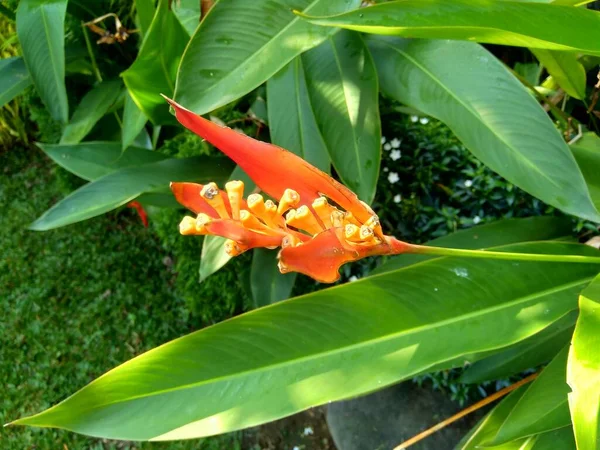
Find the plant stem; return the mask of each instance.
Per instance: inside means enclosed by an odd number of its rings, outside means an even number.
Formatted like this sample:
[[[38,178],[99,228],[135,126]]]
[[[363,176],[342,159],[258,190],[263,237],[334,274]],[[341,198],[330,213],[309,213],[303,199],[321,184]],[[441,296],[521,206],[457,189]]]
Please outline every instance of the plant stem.
[[[576,255],[538,254],[490,251],[484,250],[472,250],[460,249],[414,245],[410,244],[404,253],[411,253],[444,256],[452,256],[472,258],[495,259],[505,260],[528,261],[551,262],[584,263],[593,263],[600,264],[600,257]]]
[[[103,82],[94,54],[89,36],[88,29],[82,22],[83,33],[86,44],[87,49],[91,62],[92,66],[97,82]]]
[[[531,375],[499,391],[472,405],[463,410],[451,417],[437,424],[430,428],[407,440],[398,446],[393,449],[395,450],[404,450],[447,426],[465,416],[502,397],[520,387],[534,380],[538,376],[538,372]]]

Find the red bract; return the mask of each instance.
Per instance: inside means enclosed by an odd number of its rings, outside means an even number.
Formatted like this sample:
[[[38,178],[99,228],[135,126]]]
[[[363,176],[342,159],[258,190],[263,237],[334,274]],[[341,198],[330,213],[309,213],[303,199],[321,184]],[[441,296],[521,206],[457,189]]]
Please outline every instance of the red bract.
[[[237,180],[227,183],[225,192],[218,189],[216,184],[172,183],[171,187],[177,200],[199,216],[184,218],[180,226],[181,234],[212,234],[227,237],[226,251],[233,256],[254,247],[283,248],[279,254],[279,267],[282,272],[295,271],[306,274],[321,282],[333,282],[339,279],[339,267],[345,263],[369,256],[402,252],[408,245],[390,236],[383,235],[377,215],[348,188],[294,154],[277,146],[256,140],[226,127],[222,127],[191,112],[168,98],[180,123],[218,148],[236,162],[264,192],[279,200],[278,204],[257,194],[250,195],[247,200],[243,199],[243,183]]]

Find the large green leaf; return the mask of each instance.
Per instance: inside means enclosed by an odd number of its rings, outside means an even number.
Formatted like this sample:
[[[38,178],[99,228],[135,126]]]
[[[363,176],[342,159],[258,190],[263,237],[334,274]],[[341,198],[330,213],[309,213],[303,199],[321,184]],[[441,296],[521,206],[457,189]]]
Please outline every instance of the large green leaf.
[[[490,356],[475,362],[462,375],[460,381],[466,383],[480,383],[484,381],[499,379],[518,373],[530,368],[538,366],[549,361],[570,341],[577,318],[577,311],[572,311],[539,333],[500,352],[496,352]]]
[[[319,291],[253,311],[173,341],[140,356],[111,371],[60,404],[38,415],[18,420],[18,424],[64,428],[89,435],[131,440],[162,440],[200,437],[248,427],[279,418],[315,405],[360,395],[398,382],[443,361],[455,359],[462,355],[508,345],[529,337],[577,306],[577,293],[596,275],[597,265],[438,258],[392,272]],[[559,243],[528,243],[501,248],[507,251],[562,254],[597,254],[597,250],[583,245]]]
[[[24,60],[36,89],[45,105],[54,119],[66,123],[69,117],[65,79],[64,24],[67,4],[67,0],[21,0],[18,5],[16,17],[17,33],[22,50]]]
[[[231,167],[229,160],[218,157],[192,157],[179,159],[168,159],[139,166],[124,168],[104,176],[81,187],[53,206],[31,225],[29,229],[43,231],[85,220],[107,212],[125,204],[143,193],[167,187],[171,181],[196,181],[200,182],[215,181],[223,181]]]
[[[156,11],[155,4],[155,0],[134,0],[134,3],[137,14],[137,18],[139,23],[140,31],[141,35],[145,37],[149,29]]]
[[[585,133],[582,138],[571,145],[571,149],[587,183],[588,189],[592,199],[598,210],[600,210],[600,138],[594,133]]]
[[[77,144],[89,133],[96,124],[119,98],[122,92],[122,83],[118,80],[101,82],[86,94],[76,109],[70,121],[63,131],[60,142],[62,144]]]
[[[159,0],[155,15],[138,55],[133,64],[122,75],[128,90],[135,103],[146,116],[156,125],[174,123],[175,119],[170,113],[167,103],[161,98],[160,93],[171,97],[174,91],[177,68],[189,37],[173,13],[168,6],[168,0]]]
[[[469,150],[491,169],[529,193],[562,210],[580,217],[600,222],[600,215],[592,203],[582,175],[566,143],[542,107],[498,60],[484,48],[474,43],[450,41],[406,40],[401,38],[373,37],[368,42],[378,69],[382,91],[390,96],[445,122]]]
[[[313,107],[307,90],[304,66],[301,57],[298,56],[271,78],[267,81],[267,106],[270,134],[272,143],[295,153],[313,165],[329,173],[330,163],[329,152],[318,127]]]
[[[578,450],[597,450],[600,446],[600,295],[600,275],[588,288],[583,291],[579,299],[580,315],[576,327],[568,359],[567,374],[567,380],[572,392],[568,394],[570,408]]]
[[[349,31],[342,31],[327,39],[319,46],[303,54],[302,59],[305,65],[308,90],[314,110],[315,116],[335,168],[340,177],[363,201],[370,203],[375,195],[381,156],[381,128],[378,105],[378,88],[377,74],[371,56],[360,35]]]
[[[277,250],[255,249],[254,251],[251,270],[251,288],[254,305],[256,308],[278,302],[286,299],[290,296],[296,277],[296,273],[290,273],[284,274],[280,273],[277,264]]]
[[[565,92],[573,97],[581,100],[585,98],[586,90],[586,72],[582,64],[579,62],[575,53],[569,52],[541,49],[531,49],[533,53],[541,64],[545,67],[548,72]]]
[[[459,231],[446,236],[429,241],[426,245],[438,247],[473,249],[478,249],[527,241],[544,240],[550,240],[572,234],[572,224],[568,218],[558,217],[539,216],[537,217],[505,219]],[[405,254],[392,257],[370,273],[376,275],[394,270],[437,257],[428,255]]]
[[[310,14],[334,14],[359,6],[361,0],[257,0],[242,2],[235,0],[220,0],[213,7],[197,29],[187,47],[179,69],[175,96],[179,103],[199,114],[204,114],[233,101],[258,87],[281,69],[296,56],[320,43],[335,30],[310,24],[293,15],[292,9],[301,9]]]
[[[487,43],[559,50],[570,50],[593,54],[600,54],[600,14],[591,10],[533,2],[522,2],[478,0],[401,0],[359,9],[329,17],[314,17],[318,14],[304,12],[310,22],[324,26],[337,27],[368,33],[418,38],[467,40]]]
[[[24,62],[21,57],[4,58],[0,60],[0,107],[4,106],[8,102],[18,95],[25,89],[32,84],[32,82]]]
[[[517,439],[560,428],[570,425],[570,419],[567,398],[569,387],[566,382],[566,365],[569,346],[565,346],[534,382],[530,384],[527,390],[512,410],[500,428],[494,439],[490,443],[490,445],[502,444]]]
[[[163,154],[136,147],[130,147],[124,153],[117,142],[86,142],[74,145],[37,144],[48,156],[65,169],[86,180],[91,181],[102,177],[117,170],[129,167],[134,167],[167,159]]]
[[[143,129],[148,120],[144,113],[138,107],[129,93],[128,91],[126,94],[123,117],[122,136],[122,148],[123,150],[130,146]]]
[[[201,13],[200,6],[201,0],[180,0],[180,1],[172,3],[172,9],[175,15],[183,27],[190,36],[193,35],[200,22]]]

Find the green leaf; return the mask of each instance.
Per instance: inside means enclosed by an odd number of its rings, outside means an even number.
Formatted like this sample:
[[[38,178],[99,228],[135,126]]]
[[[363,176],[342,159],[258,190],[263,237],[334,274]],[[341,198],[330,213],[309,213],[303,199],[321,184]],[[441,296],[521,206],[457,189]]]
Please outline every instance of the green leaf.
[[[0,107],[3,106],[32,84],[32,82],[24,62],[21,57],[4,58],[0,60]]]
[[[319,44],[328,36],[336,31],[307,23],[294,15],[291,9],[303,9],[306,13],[323,14],[334,14],[359,6],[361,0],[256,0],[245,2],[234,0],[219,0],[213,7],[197,29],[187,47],[178,72],[175,97],[179,103],[199,114],[204,114],[233,101],[255,89],[270,78],[299,54]]]
[[[141,111],[156,125],[176,123],[174,117],[170,114],[168,104],[161,98],[160,93],[171,97],[174,91],[177,68],[189,37],[173,13],[168,7],[168,0],[160,0],[155,15],[135,62],[121,75],[133,100]]]
[[[459,380],[464,383],[479,383],[490,380],[501,379],[540,365],[549,361],[570,341],[577,318],[577,311],[572,311],[539,333],[521,342],[481,360],[477,361],[466,369]]]
[[[172,4],[172,9],[175,15],[190,37],[193,35],[200,22],[201,13],[200,8],[201,0],[181,0]]]
[[[134,0],[134,3],[137,14],[141,34],[144,38],[149,31],[156,9],[155,4],[155,0]]]
[[[267,81],[267,104],[268,117],[271,140],[274,144],[293,152],[325,172],[329,172],[330,165],[329,152],[317,125],[314,110],[307,89],[304,66],[301,57],[296,57],[280,71]]]
[[[328,17],[316,17],[314,12],[302,16],[311,23],[332,27],[338,27],[367,33],[417,38],[467,40],[485,43],[563,50],[577,51],[590,54],[600,54],[600,14],[591,10],[533,2],[523,2],[476,0],[406,0],[385,3]]]
[[[574,450],[576,447],[572,427],[565,427],[563,428],[540,434],[535,437],[535,443],[531,450]]]
[[[473,450],[482,448],[482,445],[489,441],[493,438],[504,421],[513,408],[526,391],[527,386],[522,386],[512,392],[506,397],[496,406],[474,427],[470,431],[455,448],[455,450]],[[514,443],[501,450],[521,450],[521,442]]]
[[[566,382],[566,368],[568,349],[568,344],[559,353],[531,384],[505,420],[495,437],[490,443],[491,446],[509,442],[513,440],[564,427],[571,425],[567,397],[569,387]]]
[[[122,136],[122,148],[123,150],[130,146],[143,129],[148,120],[144,113],[140,110],[133,100],[128,91],[126,95],[123,117]]]
[[[62,144],[77,144],[85,137],[118,99],[122,91],[122,83],[117,79],[112,81],[105,81],[100,83],[86,94],[76,109],[70,121],[63,131],[60,142]]]
[[[592,199],[597,209],[600,210],[600,138],[594,133],[584,133],[583,137],[570,146],[572,152],[582,172],[588,187]]]
[[[397,38],[373,37],[368,42],[378,69],[382,91],[391,97],[416,108],[446,123],[470,151],[486,165],[509,181],[545,202],[571,214],[584,218],[600,222],[600,215],[593,205],[580,170],[562,137],[544,110],[522,85],[495,57],[482,47],[473,43],[450,41],[406,40]]]
[[[469,260],[462,258],[439,258],[392,272],[319,291],[256,310],[167,343],[112,370],[60,404],[38,415],[18,420],[15,424],[65,428],[80,433],[106,438],[132,440],[160,440],[193,438],[245,428],[286,416],[315,405],[352,397],[396,383],[441,362],[475,352],[486,351],[520,341],[536,333],[577,306],[577,293],[597,274],[597,265],[524,262],[517,264],[495,260]],[[507,251],[540,253],[597,255],[597,250],[583,245],[559,243],[525,243],[501,248]]]
[[[254,250],[251,269],[251,288],[254,305],[257,308],[275,303],[286,299],[290,296],[296,277],[296,273],[281,274],[278,268],[277,250],[257,249]]]
[[[541,49],[530,49],[538,60],[564,91],[571,96],[580,100],[585,99],[586,89],[586,72],[582,64],[579,62],[575,53]]]
[[[567,372],[567,381],[572,391],[568,395],[568,399],[575,432],[578,450],[596,450],[600,445],[600,422],[599,418],[600,406],[600,275],[582,293],[579,300],[580,315],[576,327],[568,359]]]
[[[381,157],[381,127],[378,104],[379,89],[376,70],[369,52],[361,36],[357,33],[342,31],[327,39],[319,46],[304,54],[302,58],[305,67],[308,90],[314,110],[315,116],[336,171],[345,184],[352,189],[364,202],[371,203],[375,194]]]
[[[86,180],[91,181],[102,177],[110,173],[123,168],[139,166],[168,159],[165,155],[142,148],[132,147],[123,152],[119,144],[115,142],[86,142],[74,145],[37,144],[52,160],[65,169]]]
[[[479,249],[521,242],[540,240],[550,240],[572,234],[572,224],[568,218],[558,217],[539,216],[537,217],[505,219],[459,231],[427,242],[427,246],[470,249]],[[376,275],[398,269],[437,257],[429,255],[404,254],[392,257],[370,273]]]
[[[46,107],[55,120],[66,123],[69,117],[65,80],[64,24],[67,4],[67,0],[20,0],[16,16],[17,32],[24,60],[36,89]]]
[[[171,181],[196,181],[200,182],[215,181],[223,181],[231,166],[226,158],[207,157],[190,157],[192,158],[169,159],[134,167],[128,167],[108,174],[81,187],[53,206],[31,225],[29,229],[43,231],[67,225],[88,219],[110,211],[131,201],[143,193],[167,187]]]

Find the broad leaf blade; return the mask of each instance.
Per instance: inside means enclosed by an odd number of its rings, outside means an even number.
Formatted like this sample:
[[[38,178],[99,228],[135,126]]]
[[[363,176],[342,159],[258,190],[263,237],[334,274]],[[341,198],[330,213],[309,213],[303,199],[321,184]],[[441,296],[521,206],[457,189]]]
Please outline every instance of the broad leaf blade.
[[[21,0],[17,9],[16,19],[17,27],[17,33],[22,50],[24,60],[36,89],[45,105],[55,120],[66,123],[69,117],[67,96],[65,82],[64,22],[67,4],[67,0]]]
[[[569,411],[567,401],[567,395],[569,391],[569,387],[566,382],[566,367],[568,351],[568,346],[565,346],[534,382],[530,384],[526,392],[508,416],[490,445],[496,445],[512,441],[517,439],[560,428],[570,425]]]
[[[600,14],[591,10],[533,2],[474,0],[404,0],[385,3],[329,17],[306,17],[310,22],[325,26],[338,27],[368,33],[416,38],[466,40],[486,43],[583,52],[589,54],[600,54]],[[306,14],[312,16],[317,14]]]
[[[0,107],[4,106],[8,102],[18,95],[25,89],[32,84],[32,82],[24,62],[21,57],[4,58],[0,60]]]
[[[253,255],[251,271],[251,288],[254,305],[257,308],[275,303],[286,299],[290,296],[296,277],[296,273],[290,273],[284,274],[280,273],[277,264],[277,255],[278,251],[265,249],[255,249]]]
[[[478,361],[468,367],[459,380],[464,383],[479,383],[490,380],[501,379],[540,365],[549,361],[570,341],[577,318],[577,312],[573,311],[560,319],[539,333],[517,344]]]
[[[192,157],[179,159],[169,159],[135,167],[128,167],[109,174],[85,185],[72,193],[47,211],[29,227],[33,230],[43,231],[67,225],[94,217],[107,212],[125,204],[143,193],[167,187],[171,181],[196,181],[200,182],[215,181],[223,181],[230,166],[225,158]]]
[[[568,359],[567,374],[567,381],[572,391],[568,394],[569,405],[574,427],[578,450],[596,450],[600,444],[600,334],[600,275],[590,286],[583,291],[579,299],[580,315],[576,327]]]
[[[122,92],[122,83],[116,79],[112,81],[105,81],[97,85],[84,96],[81,102],[76,109],[70,121],[63,131],[60,142],[62,144],[77,144],[90,132],[95,125],[114,104],[120,96]]]
[[[140,28],[140,32],[143,37],[145,37],[149,29],[156,11],[155,4],[155,0],[134,0],[134,3]]]
[[[505,219],[459,231],[446,236],[429,241],[428,246],[471,249],[478,249],[521,242],[541,240],[550,240],[572,234],[572,224],[568,218],[541,216],[536,217]],[[372,271],[371,276],[399,269],[406,266],[434,258],[436,256],[407,254],[392,257],[377,268]]]
[[[19,420],[16,424],[61,427],[89,435],[132,440],[159,440],[193,438],[245,428],[276,419],[315,405],[360,395],[405,379],[439,362],[517,342],[539,331],[577,306],[577,292],[596,275],[597,265],[521,262],[518,267],[507,261],[440,258],[390,273],[323,290],[253,311],[168,343],[116,368],[55,407],[39,415]],[[597,254],[597,250],[582,245],[558,243],[530,243],[502,248],[507,251],[564,254]],[[494,283],[489,283],[489,273],[494,273]]]
[[[585,133],[582,138],[570,146],[573,154],[582,172],[585,179],[592,199],[597,209],[600,210],[600,139],[595,133]]]
[[[123,150],[130,146],[143,129],[148,120],[144,113],[138,107],[129,93],[128,91],[126,94],[123,117],[122,138],[122,148]]]
[[[310,14],[332,14],[348,10],[359,5],[360,0],[256,0],[249,2],[240,2],[236,0],[220,0],[215,4],[196,31],[187,47],[179,69],[175,96],[176,100],[187,108],[199,114],[205,114],[246,94],[266,81],[299,54],[319,44],[336,30],[310,24],[294,15],[291,9],[301,9]]]
[[[342,31],[327,39],[319,46],[301,56],[305,66],[308,88],[317,121],[334,166],[341,179],[351,189],[364,201],[368,203],[372,202],[375,193],[381,157],[381,126],[378,105],[378,88],[377,74],[371,56],[360,35],[349,31]]]
[[[313,107],[307,89],[304,65],[299,55],[275,75],[267,81],[267,108],[270,133],[272,143],[295,153],[313,165],[324,171],[329,173],[330,163],[329,152],[318,127]]]
[[[571,96],[580,100],[585,99],[586,89],[586,72],[582,64],[579,62],[575,53],[542,49],[530,49],[538,60],[564,91]]]
[[[201,13],[200,8],[201,0],[180,0],[180,1],[172,3],[172,9],[175,15],[190,37],[193,35],[200,22]]]
[[[501,63],[483,47],[473,43],[449,41],[405,40],[397,38],[376,37],[368,40],[379,73],[382,92],[445,122],[471,152],[490,168],[525,191],[566,212],[589,220],[600,221],[600,215],[592,203],[582,174],[564,140],[540,105]]]
[[[174,91],[177,68],[189,37],[173,13],[168,7],[168,0],[159,0],[155,15],[136,59],[129,69],[122,73],[123,79],[132,98],[140,110],[156,125],[169,124],[175,122],[167,104],[160,96],[160,93],[171,97]]]
[[[100,142],[86,142],[74,145],[67,145],[37,144],[41,149],[53,160],[63,168],[86,180],[91,181],[102,177],[117,170],[129,167],[134,167],[169,159],[163,154],[136,147],[130,147],[124,153],[117,142]]]

